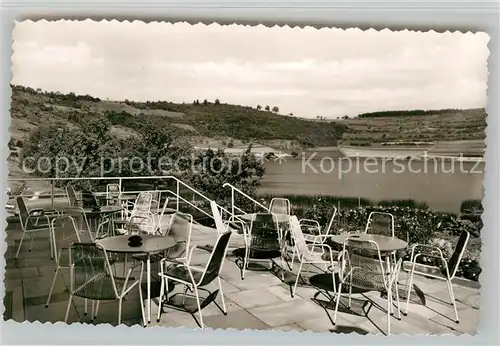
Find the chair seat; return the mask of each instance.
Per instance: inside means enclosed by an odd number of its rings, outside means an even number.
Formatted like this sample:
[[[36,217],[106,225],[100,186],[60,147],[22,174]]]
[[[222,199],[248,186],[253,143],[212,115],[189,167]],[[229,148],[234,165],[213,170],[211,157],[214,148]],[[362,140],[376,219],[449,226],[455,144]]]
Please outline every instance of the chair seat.
[[[111,277],[108,275],[98,275],[94,277],[88,277],[82,273],[75,275],[75,282],[80,283],[87,282],[87,284],[79,289],[75,290],[74,295],[77,296],[93,300],[113,300],[117,299],[116,295],[114,291]],[[125,280],[115,277],[115,283],[117,291],[120,293],[125,285]]]
[[[427,265],[418,263],[416,263],[415,266],[415,273],[425,275],[429,275],[439,277],[443,279],[446,279],[446,272],[444,268]],[[407,261],[402,263],[402,269],[407,272],[410,272],[412,268],[413,263]]]
[[[281,257],[281,252],[280,250],[272,249],[268,249],[253,248],[249,249],[249,258],[255,260],[268,260]],[[233,251],[233,253],[236,257],[243,258],[245,257],[245,248],[238,248]]]
[[[345,278],[345,284],[349,284],[353,287],[366,290],[383,292],[386,291],[384,280],[380,272],[376,272],[362,268],[354,268],[350,277]]]
[[[35,224],[30,222],[30,224],[26,228],[26,232],[38,231],[49,230],[51,225],[45,222],[40,222],[35,225],[33,225]]]
[[[335,251],[332,251],[333,259],[330,258],[330,253],[328,252],[323,252],[315,251],[311,253],[310,252],[306,253],[304,257],[304,260],[308,262],[323,263],[333,261],[337,261],[339,252]]]
[[[176,264],[172,264],[167,267],[166,273],[164,275],[168,276],[169,278],[178,279],[185,282],[192,282],[191,276],[190,276],[189,272],[185,266]],[[203,272],[198,270],[191,270],[192,275],[195,282],[199,282],[203,274]]]

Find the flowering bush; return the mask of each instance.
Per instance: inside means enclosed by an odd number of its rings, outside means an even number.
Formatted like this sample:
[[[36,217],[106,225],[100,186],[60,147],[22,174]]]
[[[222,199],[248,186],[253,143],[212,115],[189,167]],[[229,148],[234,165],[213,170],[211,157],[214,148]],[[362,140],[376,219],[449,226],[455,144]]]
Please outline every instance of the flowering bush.
[[[414,244],[424,244],[438,247],[443,253],[445,259],[449,259],[454,250],[456,241],[463,229],[469,231],[471,237],[456,275],[477,281],[481,270],[479,266],[479,258],[481,246],[480,238],[480,231],[482,227],[482,223],[480,219],[473,221],[465,219],[453,214],[438,212],[427,209],[419,209],[407,207],[391,206],[363,206],[339,211],[332,227],[332,232],[350,232],[361,231],[365,229],[369,213],[375,211],[391,213],[395,220],[395,236],[408,242],[409,246],[401,254],[405,260],[410,260],[410,247]],[[317,220],[323,228],[327,226],[333,212],[331,204],[318,197],[315,204],[308,208],[295,207],[293,212],[300,218],[305,218]],[[440,262],[428,257],[420,256],[417,261],[426,264],[441,266]]]

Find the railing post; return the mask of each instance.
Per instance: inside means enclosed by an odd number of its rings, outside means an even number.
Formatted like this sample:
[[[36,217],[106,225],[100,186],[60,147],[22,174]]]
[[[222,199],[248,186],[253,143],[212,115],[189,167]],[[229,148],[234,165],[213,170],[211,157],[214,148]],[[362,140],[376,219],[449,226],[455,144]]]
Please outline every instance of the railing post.
[[[180,186],[179,181],[180,180],[176,179],[176,191],[177,195],[176,202],[176,210],[179,211],[179,202],[180,190]]]
[[[51,179],[51,209],[54,210],[54,181],[55,180]]]
[[[234,188],[231,187],[231,212],[233,217],[235,214],[234,197],[235,197],[234,194]]]

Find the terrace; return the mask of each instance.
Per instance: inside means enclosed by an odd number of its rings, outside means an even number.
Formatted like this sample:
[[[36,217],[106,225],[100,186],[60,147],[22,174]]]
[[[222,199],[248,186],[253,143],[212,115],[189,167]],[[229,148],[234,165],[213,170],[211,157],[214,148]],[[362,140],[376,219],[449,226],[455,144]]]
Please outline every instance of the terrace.
[[[240,268],[235,264],[234,249],[244,246],[243,236],[233,232],[221,275],[227,310],[226,316],[212,304],[203,309],[205,326],[214,329],[234,328],[240,330],[246,329],[327,332],[337,333],[356,332],[363,334],[385,332],[385,300],[378,292],[368,292],[363,295],[353,294],[352,307],[348,310],[344,305],[345,301],[341,300],[336,325],[332,324],[334,302],[332,290],[327,281],[320,285],[307,279],[320,272],[316,269],[304,270],[294,298],[290,294],[298,263],[291,272],[287,267],[284,283],[274,272],[261,269],[247,271],[244,281],[240,276]],[[11,220],[6,231],[6,264],[4,282],[6,294],[4,300],[5,310],[4,319],[12,319],[19,322],[26,321],[54,322],[63,321],[69,296],[69,269],[62,269],[56,282],[49,307],[45,306],[54,273],[55,265],[49,254],[48,234],[38,234],[33,243],[32,252],[27,251],[28,241],[23,245],[18,259],[13,259],[22,233],[18,223]],[[479,314],[479,285],[470,281],[455,279],[454,288],[460,323],[455,323],[445,282],[426,278],[416,275],[414,279],[414,288],[408,313],[399,320],[392,318],[391,323],[392,334],[476,334]],[[84,316],[83,298],[75,298],[70,310],[68,323],[110,323],[116,326],[118,301],[101,302],[97,320],[91,322],[90,315]],[[159,322],[156,321],[157,304],[153,298],[152,319],[151,325],[166,327],[178,327],[199,328],[197,315],[166,308]],[[124,300],[122,312],[122,323],[126,325],[141,324],[141,311],[138,290],[134,289]],[[192,245],[214,244],[217,237],[216,229],[195,223],[192,232]],[[399,280],[400,299],[403,307],[405,303],[404,285],[407,275],[402,273]],[[206,263],[208,253],[193,258],[194,263]],[[153,284],[153,297],[158,296],[158,291]]]

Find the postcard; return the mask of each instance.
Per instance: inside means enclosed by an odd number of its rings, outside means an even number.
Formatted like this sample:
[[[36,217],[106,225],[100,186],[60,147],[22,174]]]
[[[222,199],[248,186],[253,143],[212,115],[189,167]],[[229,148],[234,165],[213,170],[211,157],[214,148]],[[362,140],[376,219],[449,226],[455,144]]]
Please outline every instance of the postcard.
[[[11,122],[4,287],[4,320],[125,325],[146,327],[297,331],[396,335],[477,334],[480,307],[481,243],[489,42],[487,33],[437,32],[253,26],[155,22],[81,21],[17,21],[13,34]]]

